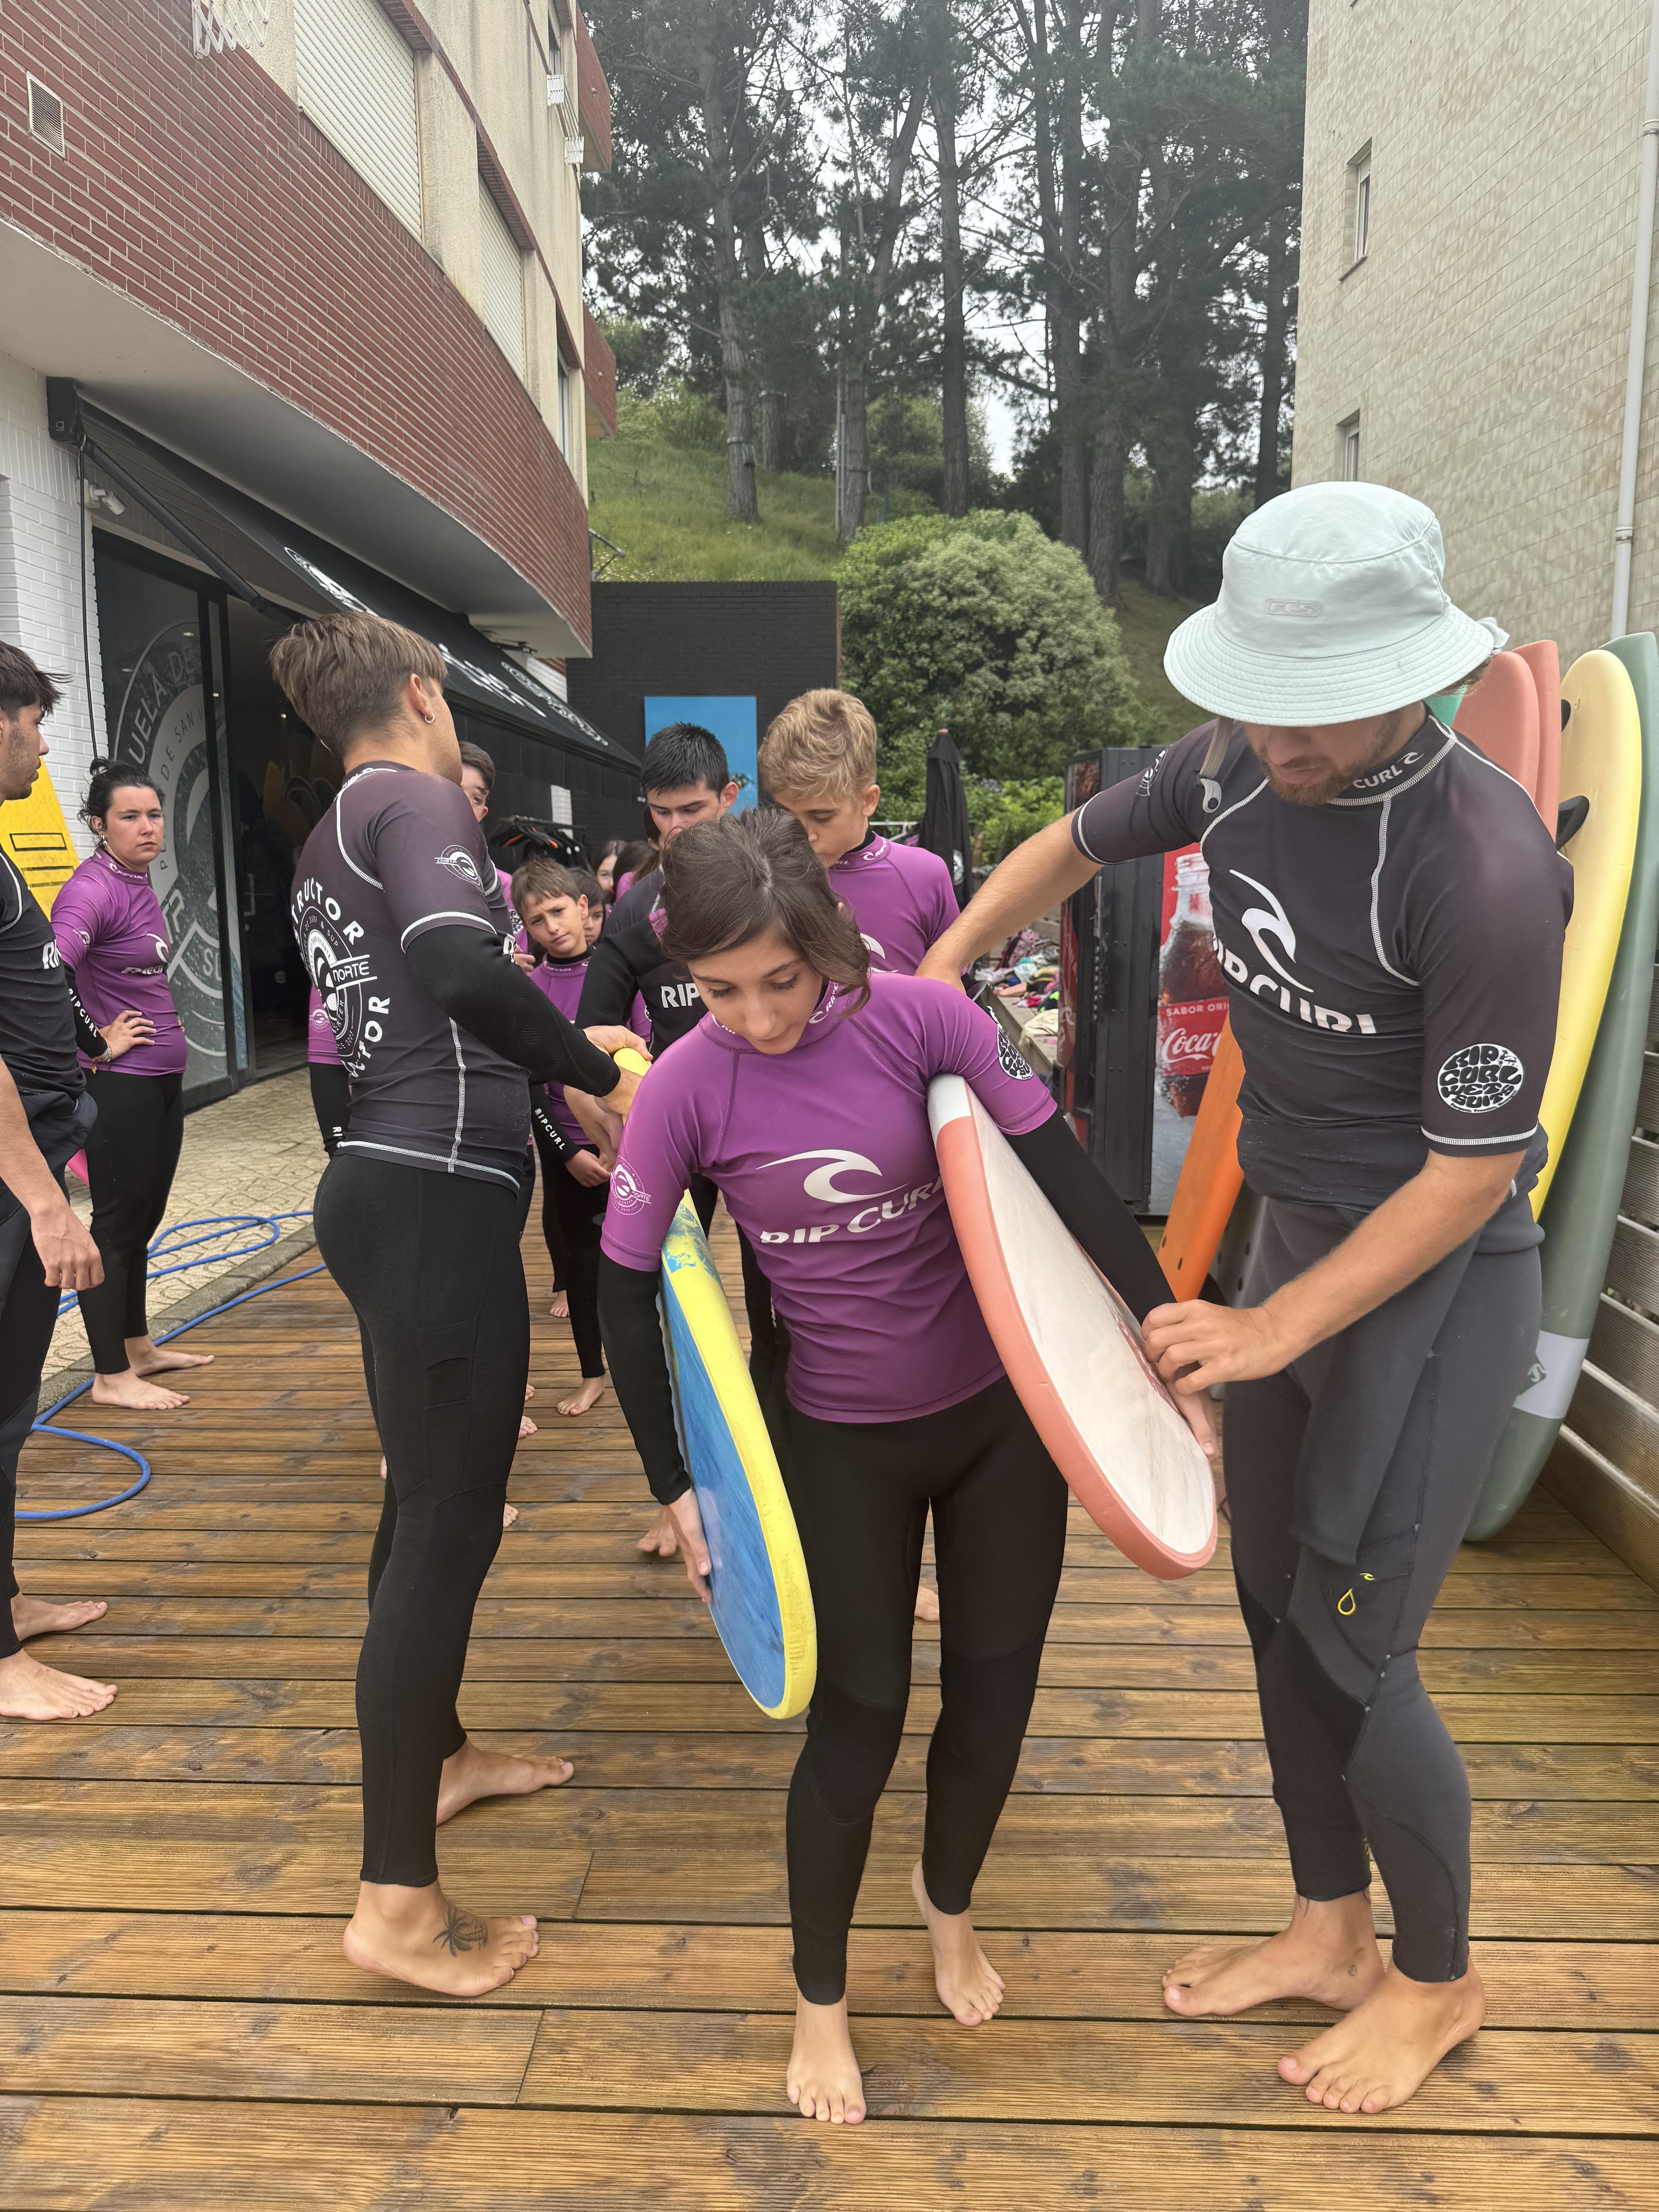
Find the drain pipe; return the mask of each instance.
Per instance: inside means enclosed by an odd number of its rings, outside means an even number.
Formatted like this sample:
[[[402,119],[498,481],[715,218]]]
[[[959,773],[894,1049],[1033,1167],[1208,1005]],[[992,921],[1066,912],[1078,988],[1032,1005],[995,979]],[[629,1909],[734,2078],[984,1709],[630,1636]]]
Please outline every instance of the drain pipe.
[[[1647,337],[1656,198],[1659,195],[1659,0],[1655,0],[1650,27],[1642,143],[1628,364],[1619,480],[1613,613],[1610,635],[1619,639],[1628,633],[1638,465],[1646,367]]]

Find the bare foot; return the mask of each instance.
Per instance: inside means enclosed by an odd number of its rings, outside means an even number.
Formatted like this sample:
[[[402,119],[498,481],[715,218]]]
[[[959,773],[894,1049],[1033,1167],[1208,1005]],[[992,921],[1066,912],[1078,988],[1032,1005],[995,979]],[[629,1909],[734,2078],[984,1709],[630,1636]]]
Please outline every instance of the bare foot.
[[[142,1377],[161,1372],[204,1367],[212,1363],[214,1355],[192,1352],[157,1346],[149,1336],[124,1340],[131,1370]]]
[[[0,1716],[11,1718],[46,1721],[89,1717],[106,1708],[118,1694],[115,1686],[67,1674],[43,1664],[27,1653],[19,1653],[0,1660]]]
[[[941,2002],[960,2024],[975,2027],[990,2020],[1000,2008],[1005,1984],[981,1949],[969,1912],[950,1915],[939,1911],[927,1893],[920,1863],[913,1868],[912,1889],[933,1942],[936,1989]]]
[[[525,1387],[525,1402],[527,1403],[536,1394],[536,1387],[532,1382],[527,1381]]]
[[[557,1401],[557,1411],[562,1415],[574,1418],[586,1413],[599,1402],[605,1393],[605,1380],[601,1377],[585,1378],[578,1391],[572,1397]]]
[[[387,1463],[386,1458],[382,1456],[380,1462],[379,1474],[379,1478],[384,1482],[387,1478]]]
[[[19,1594],[10,1600],[13,1631],[21,1642],[46,1634],[70,1632],[102,1617],[108,1610],[106,1601],[82,1601],[56,1603]]]
[[[1361,1893],[1335,1900],[1312,1902],[1297,1898],[1291,1926],[1261,1943],[1243,1947],[1206,1946],[1187,1954],[1163,1975],[1164,2000],[1171,2010],[1186,2017],[1230,2015],[1276,2000],[1304,1997],[1346,2012],[1364,2002],[1382,1980],[1385,1967],[1375,1937],[1369,1897]]]
[[[470,1741],[443,1762],[436,1820],[441,1826],[469,1805],[486,1797],[530,1794],[568,1782],[574,1771],[570,1762],[558,1758],[522,1759],[483,1751]]]
[[[936,1589],[924,1583],[919,1583],[914,1608],[914,1619],[926,1622],[937,1623],[940,1618],[939,1597]]]
[[[1295,2054],[1280,2059],[1277,2069],[1285,2081],[1304,2087],[1309,2101],[1343,2113],[1379,2113],[1407,2102],[1447,2052],[1477,2033],[1484,2018],[1484,1987],[1473,1965],[1460,1981],[1439,1984],[1414,1983],[1390,1963],[1382,1979],[1365,2001]]]
[[[477,1996],[502,1985],[538,1951],[538,1923],[530,1915],[489,1922],[448,1901],[436,1882],[425,1888],[365,1883],[361,1886],[357,1907],[342,1937],[344,1954],[352,1965],[450,1996]]]
[[[659,1510],[649,1528],[638,1541],[636,1548],[645,1553],[653,1553],[665,1560],[676,1557],[678,1543],[678,1528],[666,1506]]]
[[[538,1432],[537,1425],[526,1416],[521,1416],[518,1434],[520,1441]]]
[[[568,1293],[562,1290],[555,1291],[549,1311],[550,1317],[565,1321],[568,1318]]]
[[[502,1511],[502,1525],[504,1531],[512,1528],[517,1522],[520,1517],[519,1509],[510,1503],[504,1503]]]
[[[190,1402],[187,1395],[150,1382],[130,1369],[120,1375],[96,1374],[90,1392],[91,1402],[97,1405],[143,1411],[176,1410]]]
[[[845,1998],[832,2005],[813,2004],[798,1994],[795,2033],[787,2076],[787,2094],[804,2118],[828,2120],[835,2124],[855,2124],[865,2119],[866,2109],[860,2071],[852,2046]]]

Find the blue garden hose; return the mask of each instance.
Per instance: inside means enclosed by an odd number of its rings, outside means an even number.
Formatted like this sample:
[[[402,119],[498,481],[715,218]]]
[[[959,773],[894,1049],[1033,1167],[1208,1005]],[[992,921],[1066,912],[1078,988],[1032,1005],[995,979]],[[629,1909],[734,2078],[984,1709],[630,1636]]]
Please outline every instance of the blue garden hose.
[[[276,1224],[283,1219],[311,1218],[309,1209],[270,1214],[207,1217],[176,1224],[161,1232],[149,1249],[150,1258],[179,1253],[237,1232],[264,1231],[252,1243],[149,1269],[152,1279],[219,1261],[252,1255],[276,1243],[281,1233]],[[108,1438],[52,1426],[51,1418],[92,1387],[89,1377],[59,1399],[32,1424],[34,1431],[107,1449],[125,1457],[139,1469],[138,1479],[125,1488],[89,1505],[51,1510],[16,1511],[17,1522],[47,1522],[86,1516],[114,1507],[137,1495],[151,1480],[151,1464],[137,1450]],[[161,1345],[251,1298],[326,1271],[321,1265],[258,1285],[194,1316],[154,1340]],[[69,1292],[60,1301],[59,1317],[76,1304],[76,1293]],[[204,1233],[185,1237],[185,1231]]]

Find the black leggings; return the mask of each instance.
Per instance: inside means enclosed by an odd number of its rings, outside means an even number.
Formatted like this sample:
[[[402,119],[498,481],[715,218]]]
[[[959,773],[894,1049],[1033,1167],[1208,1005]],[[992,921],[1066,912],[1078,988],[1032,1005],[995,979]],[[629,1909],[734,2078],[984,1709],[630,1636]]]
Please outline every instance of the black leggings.
[[[29,1216],[13,1200],[10,1212],[0,1218],[0,1660],[13,1656],[21,1648],[12,1627],[10,1601],[18,1592],[14,1560],[18,1462],[37,1413],[41,1371],[56,1324],[60,1291],[46,1284],[43,1267],[33,1243]]]
[[[818,1668],[805,1746],[792,1777],[786,1826],[796,1984],[810,2002],[833,2003],[844,1995],[847,1941],[878,1801],[900,1743],[910,1688],[912,1621],[927,1510],[933,1510],[941,1618],[941,1711],[930,1743],[922,1871],[928,1898],[945,1913],[965,1911],[1017,1766],[1063,1559],[1068,1492],[1006,1378],[957,1405],[915,1419],[872,1424],[831,1424],[791,1410],[787,1485],[805,1557],[817,1617]]]
[[[337,1062],[308,1063],[310,1094],[325,1153],[331,1158],[349,1126],[350,1105],[349,1080],[344,1066]]]
[[[556,1288],[560,1285],[560,1247],[563,1256],[562,1286],[566,1289],[570,1325],[584,1380],[601,1376],[605,1371],[599,1319],[598,1282],[601,1237],[608,1195],[608,1185],[587,1186],[579,1182],[558,1157],[538,1122],[532,1124],[543,1183],[542,1225],[555,1273]],[[596,1157],[594,1146],[580,1147],[590,1157]]]
[[[121,1374],[131,1365],[125,1340],[147,1334],[147,1249],[164,1215],[180,1152],[183,1122],[181,1074],[125,1075],[118,1071],[94,1071],[90,1085],[99,1113],[84,1146],[93,1201],[91,1231],[103,1261],[104,1281],[97,1287],[77,1294],[96,1370],[100,1375]]]
[[[1236,1583],[1255,1656],[1264,1731],[1298,1896],[1324,1901],[1367,1890],[1373,1856],[1393,1907],[1395,1964],[1413,1981],[1449,1982],[1467,1971],[1470,1881],[1470,1794],[1462,1761],[1417,1671],[1422,1629],[1461,1541],[1536,1340],[1540,1297],[1538,1254],[1532,1249],[1474,1255],[1426,1362],[1413,1361],[1393,1379],[1406,1416],[1353,1565],[1325,1559],[1290,1535],[1297,1461],[1335,1340],[1314,1350],[1281,1375],[1227,1386],[1225,1461]],[[1268,1205],[1247,1295],[1255,1304],[1322,1255],[1347,1230],[1337,1214]]]
[[[367,1377],[389,1474],[368,1575],[369,1617],[356,1679],[364,1808],[363,1881],[424,1887],[437,1880],[434,1836],[441,1765],[466,1741],[456,1710],[476,1600],[497,1548],[529,1364],[529,1319],[518,1237],[520,1194],[505,1186],[380,1162],[347,1152],[331,1161],[318,1188],[314,1215],[319,1246],[333,1277],[355,1308],[365,1340]]]

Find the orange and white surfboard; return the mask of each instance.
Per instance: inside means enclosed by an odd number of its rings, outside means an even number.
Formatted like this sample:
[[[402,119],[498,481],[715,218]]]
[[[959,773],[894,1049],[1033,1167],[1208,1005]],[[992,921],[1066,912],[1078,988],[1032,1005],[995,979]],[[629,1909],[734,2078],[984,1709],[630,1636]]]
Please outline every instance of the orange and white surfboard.
[[[930,1121],[953,1226],[989,1334],[1021,1402],[1068,1486],[1100,1528],[1128,1559],[1160,1579],[1181,1579],[1209,1561],[1216,1543],[1214,1489],[1209,1465],[1174,1401],[1146,1359],[1133,1318],[1079,1248],[964,1080],[946,1074],[929,1085]]]

